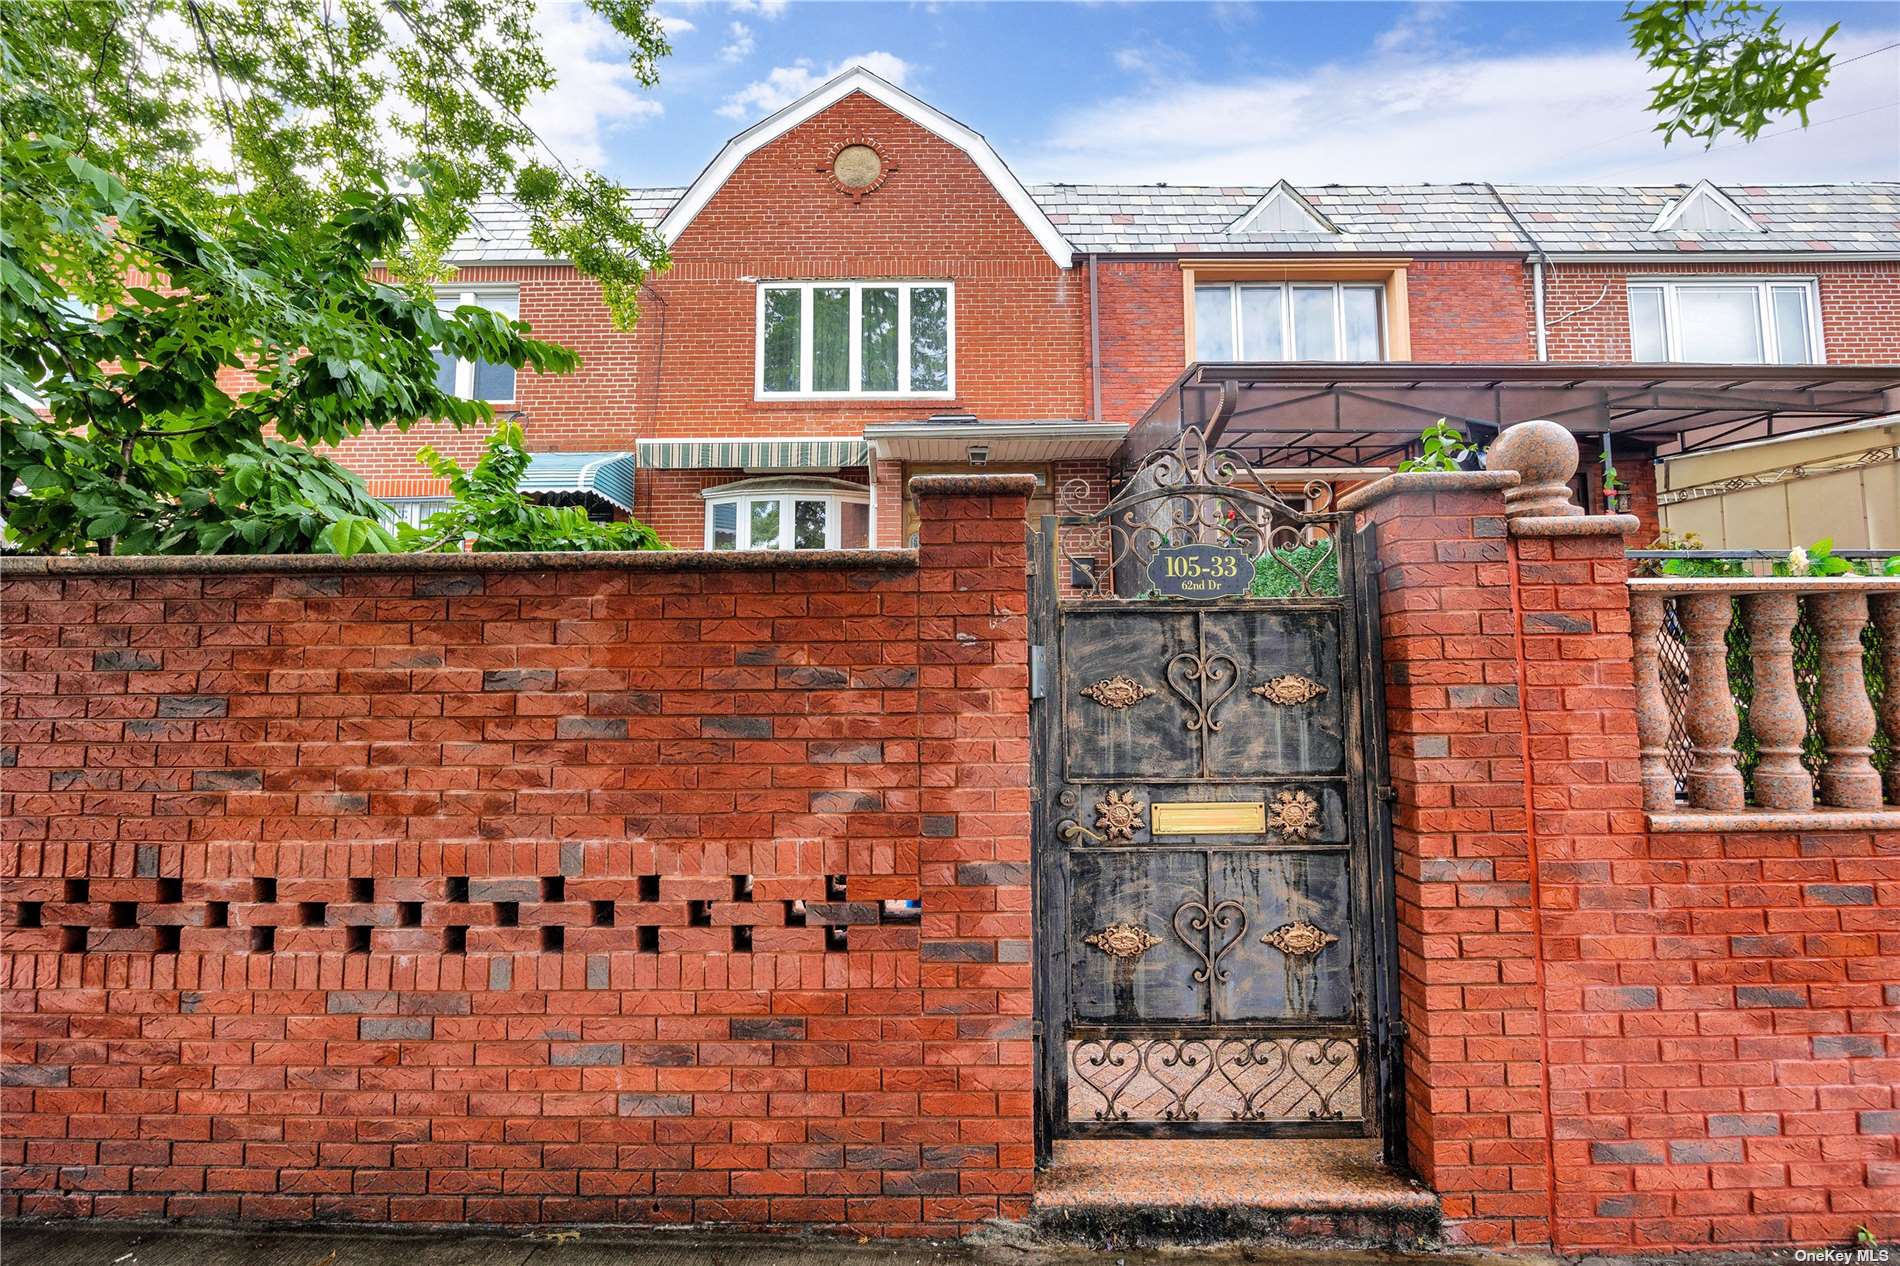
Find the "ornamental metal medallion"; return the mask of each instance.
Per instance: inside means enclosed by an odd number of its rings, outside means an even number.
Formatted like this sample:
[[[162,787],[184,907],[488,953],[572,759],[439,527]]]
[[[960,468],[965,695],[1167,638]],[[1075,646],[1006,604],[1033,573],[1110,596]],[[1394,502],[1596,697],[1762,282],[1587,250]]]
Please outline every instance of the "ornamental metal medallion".
[[[1287,839],[1305,840],[1310,838],[1320,819],[1320,809],[1315,799],[1304,790],[1281,791],[1268,806],[1268,828]]]
[[[1134,959],[1160,943],[1160,939],[1141,927],[1124,923],[1115,923],[1085,937],[1086,943],[1115,958]]]
[[[1119,673],[1082,689],[1080,693],[1101,706],[1115,710],[1126,709],[1155,694],[1154,690],[1123,674]]]
[[[1145,807],[1132,792],[1111,790],[1095,805],[1097,827],[1109,839],[1132,840],[1134,833],[1144,827],[1143,815]]]
[[[1296,921],[1273,929],[1262,936],[1262,942],[1275,948],[1289,956],[1309,956],[1316,955],[1327,946],[1337,942],[1338,938],[1309,922]]]
[[[1329,687],[1305,677],[1293,674],[1281,674],[1252,687],[1250,692],[1273,704],[1283,706],[1296,706],[1311,702],[1328,692]]]

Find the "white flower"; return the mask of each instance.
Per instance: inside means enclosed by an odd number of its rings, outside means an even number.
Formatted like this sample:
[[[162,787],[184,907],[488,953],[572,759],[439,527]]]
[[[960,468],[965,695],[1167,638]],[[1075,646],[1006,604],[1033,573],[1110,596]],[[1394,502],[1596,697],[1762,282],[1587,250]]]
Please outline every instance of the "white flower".
[[[1810,560],[1807,552],[1804,547],[1796,546],[1789,551],[1788,558],[1788,564],[1791,575],[1804,576],[1810,574]]]

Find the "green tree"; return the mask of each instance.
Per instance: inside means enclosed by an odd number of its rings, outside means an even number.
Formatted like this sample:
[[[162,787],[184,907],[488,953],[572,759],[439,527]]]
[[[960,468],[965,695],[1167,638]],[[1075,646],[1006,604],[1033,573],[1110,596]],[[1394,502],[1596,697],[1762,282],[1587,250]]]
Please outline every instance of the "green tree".
[[[498,426],[473,470],[469,472],[431,447],[424,447],[417,456],[433,475],[449,482],[453,502],[417,527],[399,527],[399,548],[420,552],[505,551],[654,550],[667,548],[652,529],[639,521],[595,522],[581,508],[534,504],[516,490],[529,462],[521,427],[510,420]]]
[[[1634,48],[1657,75],[1649,110],[1661,118],[1655,127],[1669,144],[1678,134],[1702,138],[1708,146],[1724,131],[1734,131],[1750,142],[1777,116],[1795,113],[1806,127],[1808,107],[1821,97],[1834,57],[1823,48],[1839,26],[1834,23],[1814,42],[1792,40],[1782,29],[1779,11],[1747,0],[1653,0],[1645,4],[1628,4],[1623,15]]]
[[[391,271],[408,278],[437,278],[445,248],[471,225],[470,207],[484,193],[505,192],[527,212],[534,245],[600,281],[605,301],[622,328],[634,323],[643,278],[668,261],[664,243],[630,209],[625,192],[593,172],[573,169],[543,147],[520,115],[534,95],[554,87],[556,77],[540,45],[533,0],[18,0],[6,6],[6,34],[16,59],[7,87],[12,128],[66,136],[78,153],[143,195],[161,200],[216,234],[227,222],[310,230],[345,209],[353,190],[403,187],[406,171],[420,163],[432,176],[415,198],[407,237],[387,244]],[[642,85],[656,82],[658,59],[670,51],[650,0],[585,0],[628,43],[631,72]]]
[[[11,541],[37,551],[164,553],[353,552],[394,546],[360,480],[305,444],[332,444],[367,429],[434,418],[460,426],[490,421],[489,406],[438,391],[432,349],[548,372],[567,371],[578,362],[572,351],[528,336],[527,327],[472,305],[441,314],[431,295],[372,279],[371,267],[411,233],[424,199],[378,192],[341,195],[323,220],[283,227],[234,211],[215,238],[165,201],[133,192],[58,135],[22,133],[0,103],[0,506]]]

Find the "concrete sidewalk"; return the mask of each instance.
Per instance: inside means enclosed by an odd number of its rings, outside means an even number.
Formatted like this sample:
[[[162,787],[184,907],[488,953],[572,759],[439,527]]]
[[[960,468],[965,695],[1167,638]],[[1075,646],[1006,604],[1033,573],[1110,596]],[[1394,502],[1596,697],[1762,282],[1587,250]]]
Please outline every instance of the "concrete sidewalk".
[[[10,1222],[0,1225],[0,1255],[8,1266],[700,1266],[1136,1266],[1212,1262],[1245,1262],[1253,1266],[1380,1266],[1495,1266],[1500,1258],[1462,1254],[1329,1253],[1310,1249],[1200,1249],[1145,1252],[1017,1247],[991,1243],[858,1243],[848,1240],[624,1231],[596,1228],[526,1231],[516,1234],[463,1231],[366,1231],[317,1228],[264,1232]]]

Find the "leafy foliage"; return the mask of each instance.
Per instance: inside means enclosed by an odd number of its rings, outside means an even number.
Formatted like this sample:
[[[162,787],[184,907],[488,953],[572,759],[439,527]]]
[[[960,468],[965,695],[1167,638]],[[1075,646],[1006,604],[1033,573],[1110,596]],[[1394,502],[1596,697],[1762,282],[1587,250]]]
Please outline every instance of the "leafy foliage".
[[[1255,577],[1248,596],[1275,598],[1309,596],[1335,596],[1341,593],[1338,552],[1328,540],[1276,550],[1268,550],[1255,562]],[[1311,577],[1303,594],[1300,576],[1310,571]]]
[[[1477,456],[1481,451],[1443,417],[1421,431],[1420,438],[1423,450],[1420,457],[1403,460],[1398,467],[1400,472],[1453,471],[1464,469],[1464,462]]]
[[[1780,27],[1780,11],[1744,0],[1653,0],[1645,4],[1628,4],[1623,15],[1634,48],[1657,75],[1649,109],[1662,120],[1655,125],[1667,145],[1679,134],[1703,139],[1709,146],[1726,130],[1752,141],[1777,116],[1795,113],[1806,127],[1808,107],[1821,97],[1834,56],[1823,50],[1839,23],[1812,42],[1791,40]]]
[[[653,530],[641,522],[593,522],[581,508],[538,505],[518,491],[519,481],[529,462],[521,428],[514,422],[503,422],[489,440],[472,472],[464,472],[459,465],[428,446],[418,456],[434,476],[448,480],[455,501],[417,526],[402,525],[397,529],[400,549],[452,553],[466,548],[480,552],[511,551],[653,550],[667,548]]]
[[[528,336],[527,327],[475,306],[440,314],[431,295],[370,279],[372,264],[406,240],[427,200],[375,191],[337,195],[333,212],[314,222],[286,228],[234,209],[215,236],[163,199],[135,193],[56,134],[37,134],[19,125],[16,97],[0,103],[0,353],[0,505],[12,542],[36,551],[195,553],[301,552],[392,548],[395,539],[375,522],[381,508],[352,474],[310,448],[391,424],[402,430],[427,417],[462,426],[490,419],[489,406],[439,391],[432,346],[466,357],[560,373],[579,363],[569,350]]]
[[[541,47],[535,0],[88,0],[84,3],[29,2],[7,6],[7,38],[19,63],[9,78],[9,131],[62,133],[93,163],[214,230],[230,220],[308,232],[347,209],[354,189],[398,185],[412,167],[430,172],[405,239],[390,242],[386,258],[399,277],[436,278],[448,245],[471,225],[470,206],[486,191],[505,191],[527,212],[533,244],[601,281],[605,303],[625,329],[636,319],[639,285],[668,261],[665,245],[631,210],[625,193],[592,171],[572,169],[544,148],[520,115],[533,97],[555,86],[555,73]],[[628,42],[628,65],[641,85],[656,83],[658,59],[670,52],[651,0],[587,0],[588,7]]]

